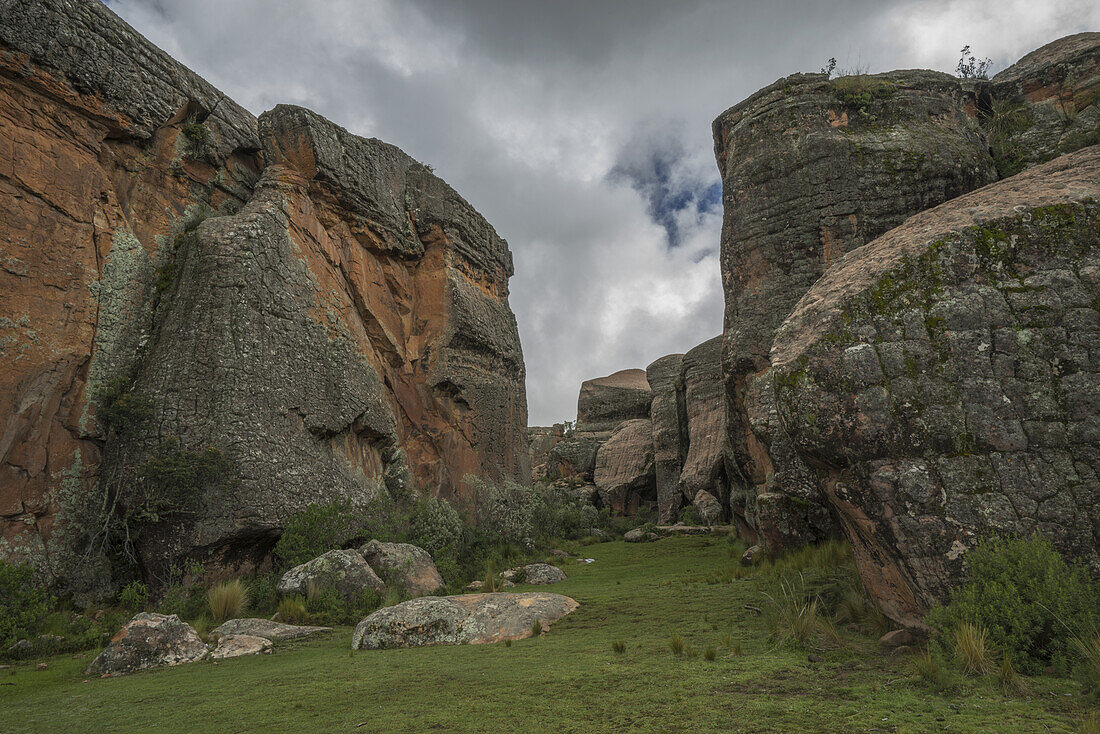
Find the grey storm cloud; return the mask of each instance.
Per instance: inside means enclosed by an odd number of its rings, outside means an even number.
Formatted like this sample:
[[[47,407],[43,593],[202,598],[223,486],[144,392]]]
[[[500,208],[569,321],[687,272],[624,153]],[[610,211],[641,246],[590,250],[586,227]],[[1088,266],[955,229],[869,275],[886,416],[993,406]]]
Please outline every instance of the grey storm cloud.
[[[354,132],[394,143],[438,172],[489,219],[512,246],[517,269],[510,291],[525,353],[531,422],[538,425],[573,418],[580,381],[686,350],[720,332],[723,308],[718,259],[721,212],[710,130],[712,118],[762,86],[793,72],[817,70],[834,56],[840,69],[879,70],[922,67],[952,71],[964,43],[1002,68],[1024,53],[1061,35],[1100,26],[1100,5],[1091,0],[842,0],[835,2],[727,2],[688,0],[111,0],[110,7],[153,41],[257,114],[281,102],[304,104]]]

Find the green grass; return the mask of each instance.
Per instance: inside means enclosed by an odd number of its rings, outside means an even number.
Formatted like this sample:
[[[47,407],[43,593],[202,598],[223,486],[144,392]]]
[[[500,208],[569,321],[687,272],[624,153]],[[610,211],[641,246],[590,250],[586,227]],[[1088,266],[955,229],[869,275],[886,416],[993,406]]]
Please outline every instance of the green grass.
[[[810,663],[807,652],[775,642],[764,619],[744,607],[767,605],[763,592],[775,589],[766,578],[742,578],[714,584],[707,579],[737,563],[723,537],[687,537],[642,544],[606,543],[585,547],[594,564],[564,564],[570,579],[552,587],[518,587],[570,594],[582,604],[578,611],[553,625],[543,637],[505,644],[349,652],[351,629],[346,626],[329,635],[278,645],[274,655],[192,664],[115,679],[84,679],[82,671],[92,657],[55,656],[45,671],[36,671],[32,660],[0,673],[0,727],[3,731],[374,732],[401,731],[495,732],[516,729],[563,732],[748,732],[973,731],[1028,732],[1074,730],[1085,717],[1080,685],[1070,679],[1028,678],[1030,699],[1003,696],[995,675],[962,679],[950,694],[939,695],[914,679],[906,657],[892,657],[868,638],[841,631],[839,641],[813,650],[824,662]],[[704,655],[670,655],[671,635],[681,636],[686,650],[705,650]]]

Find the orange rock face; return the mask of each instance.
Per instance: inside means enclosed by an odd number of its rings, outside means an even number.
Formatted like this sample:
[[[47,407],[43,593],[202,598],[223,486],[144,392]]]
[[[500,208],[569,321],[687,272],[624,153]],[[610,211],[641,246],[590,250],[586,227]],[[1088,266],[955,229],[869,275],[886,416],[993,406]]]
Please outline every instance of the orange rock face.
[[[364,509],[374,498],[414,488],[450,497],[461,495],[466,473],[499,480],[529,477],[523,362],[516,325],[507,303],[511,258],[506,242],[448,185],[392,145],[356,137],[305,110],[281,107],[266,116],[262,135],[257,119],[130,29],[100,2],[20,1],[0,26],[0,298],[0,557],[29,562],[61,579],[80,569],[85,594],[101,592],[127,553],[152,577],[189,557],[231,569],[261,564],[287,518],[310,502],[344,500]],[[150,467],[165,459],[167,446],[189,461],[213,447],[224,460],[217,476],[175,508],[133,499],[150,488]],[[123,515],[140,519],[138,540],[121,547],[108,530]],[[107,400],[129,406],[128,424],[107,421]]]

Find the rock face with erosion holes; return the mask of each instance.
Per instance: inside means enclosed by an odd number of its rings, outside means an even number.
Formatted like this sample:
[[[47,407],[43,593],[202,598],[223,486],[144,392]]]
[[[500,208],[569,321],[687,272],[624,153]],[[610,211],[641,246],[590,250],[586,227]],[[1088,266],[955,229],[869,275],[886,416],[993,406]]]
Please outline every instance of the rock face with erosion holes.
[[[461,196],[424,166],[392,145],[356,136],[305,109],[281,105],[258,119],[141,37],[97,0],[10,0],[0,25],[0,209],[0,435],[0,557],[31,563],[85,598],[110,594],[112,549],[136,536],[139,561],[152,578],[189,559],[241,574],[263,566],[288,517],[311,503],[349,502],[356,511],[417,484],[449,497],[463,495],[465,474],[525,481],[529,476],[523,358],[507,293],[512,261],[507,244]],[[166,480],[166,468],[183,466],[198,478],[181,490]],[[114,507],[107,523],[98,512]]]
[[[798,457],[815,468],[825,498],[851,541],[864,584],[891,620],[916,627],[930,605],[946,601],[950,587],[964,577],[966,553],[980,537],[1042,533],[1064,554],[1084,560],[1096,575],[1100,570],[1100,292],[1100,145],[1046,163],[920,214],[844,258],[807,292],[777,333],[769,362],[778,412]]]
[[[165,615],[149,613],[138,613],[114,636],[106,648],[93,661],[88,667],[86,673],[112,677],[125,675],[147,669],[170,666],[201,660],[207,655],[208,649],[191,626],[183,622],[175,615]]]
[[[569,597],[545,592],[526,593],[491,593],[441,597],[422,597],[377,610],[358,624],[353,635],[352,649],[380,649],[445,644],[479,644],[522,639],[532,636],[532,628],[537,620],[544,635],[550,625],[578,608],[578,603]]]

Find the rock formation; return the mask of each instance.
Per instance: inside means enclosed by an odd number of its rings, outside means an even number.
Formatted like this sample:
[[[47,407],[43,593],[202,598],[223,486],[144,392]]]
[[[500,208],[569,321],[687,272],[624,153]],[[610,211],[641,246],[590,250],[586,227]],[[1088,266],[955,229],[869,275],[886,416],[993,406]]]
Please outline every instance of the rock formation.
[[[86,670],[86,674],[96,674],[106,678],[131,674],[143,670],[178,665],[203,659],[209,652],[208,648],[191,626],[181,621],[177,615],[164,615],[152,613],[138,613],[115,634],[108,645],[92,662]]]
[[[822,74],[798,74],[774,83],[722,114],[714,123],[715,149],[724,188],[725,215],[722,239],[722,271],[726,294],[724,372],[730,441],[739,479],[731,509],[750,535],[759,535],[772,551],[793,546],[836,532],[835,520],[822,498],[817,475],[792,442],[776,406],[775,383],[768,370],[775,330],[806,291],[844,255],[921,211],[995,181],[997,177],[1088,143],[1100,130],[1095,101],[1100,85],[1096,73],[1100,34],[1079,34],[1041,48],[990,81],[961,80],[935,72],[909,71],[831,79]],[[1050,122],[1071,97],[1073,114],[1055,126]]]
[[[924,212],[840,260],[800,301],[776,335],[770,358],[779,414],[799,456],[814,467],[828,502],[852,542],[864,583],[891,619],[915,627],[930,604],[944,601],[950,587],[964,576],[966,551],[984,536],[1044,534],[1066,555],[1083,559],[1100,575],[1100,179],[1100,145],[1062,157]]]
[[[392,145],[355,136],[305,109],[281,106],[257,119],[137,34],[99,1],[11,0],[0,25],[0,201],[6,214],[0,239],[0,436],[0,556],[28,561],[60,579],[79,567],[90,594],[132,552],[153,580],[186,556],[241,571],[262,564],[288,516],[312,502],[346,501],[361,509],[377,496],[423,489],[446,496],[461,495],[468,472],[496,481],[529,477],[523,359],[507,295],[512,258],[504,239],[446,183]],[[167,466],[192,472],[188,491],[166,486]]]
[[[646,368],[647,380],[652,390],[651,417],[658,521],[662,523],[673,522],[678,519],[683,500],[680,488],[680,478],[687,441],[684,430],[687,424],[682,377],[683,354],[673,354],[658,359]]]

